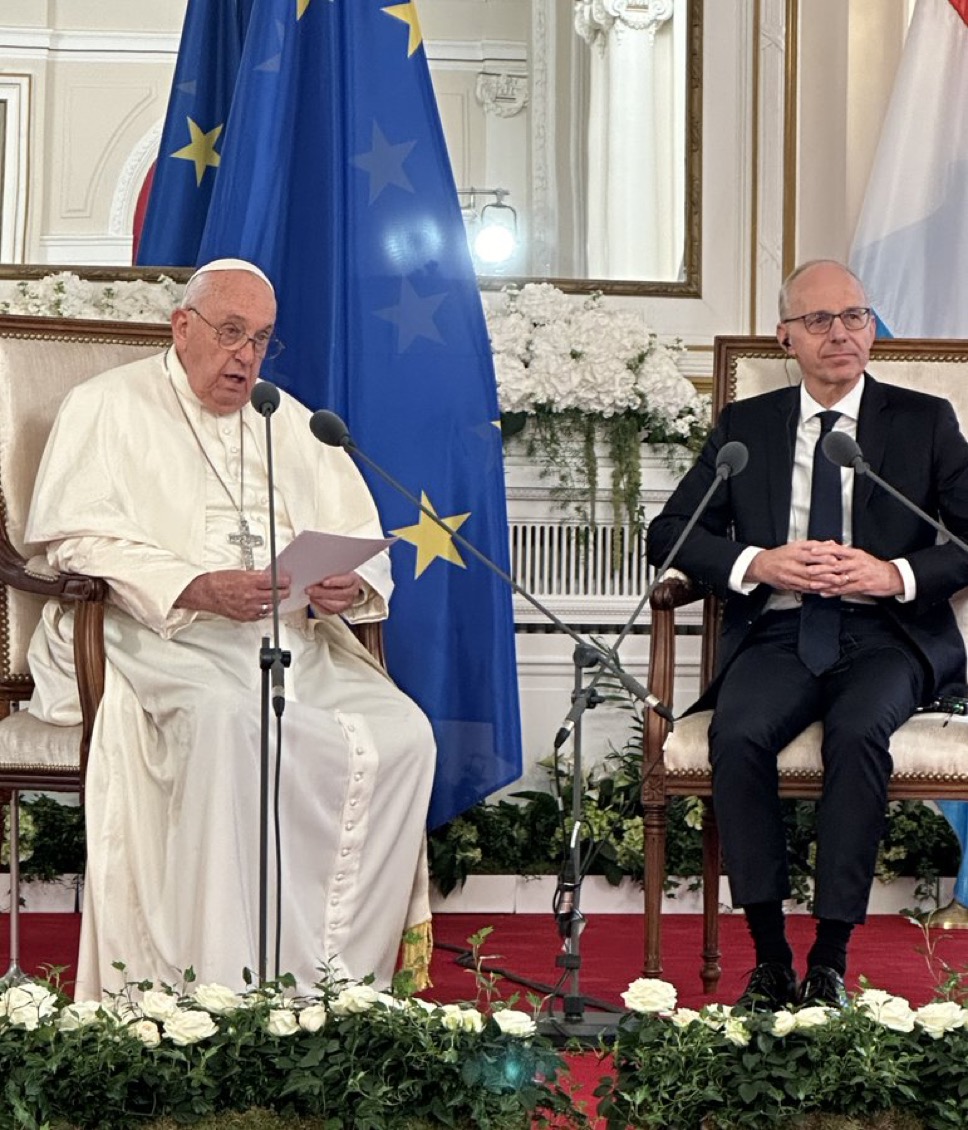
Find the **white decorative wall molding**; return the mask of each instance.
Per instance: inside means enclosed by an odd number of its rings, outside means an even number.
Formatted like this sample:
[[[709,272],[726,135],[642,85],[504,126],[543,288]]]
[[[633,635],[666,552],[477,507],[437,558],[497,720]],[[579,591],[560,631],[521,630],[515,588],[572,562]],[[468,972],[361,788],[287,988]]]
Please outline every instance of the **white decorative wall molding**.
[[[94,233],[71,235],[59,234],[42,237],[39,242],[40,248],[39,262],[54,265],[84,264],[94,266],[131,266],[132,235],[111,235]]]
[[[753,170],[756,186],[757,213],[754,219],[754,251],[756,266],[755,286],[753,296],[753,332],[772,333],[776,317],[776,299],[783,276],[784,193],[785,189],[784,161],[777,156],[784,153],[785,127],[786,39],[787,0],[761,0],[760,12],[759,39],[755,46],[758,57],[758,89],[754,92],[759,166]]]
[[[528,58],[527,45],[519,41],[511,40],[423,40],[428,63],[449,68],[477,69],[483,63],[500,63],[504,62],[525,64]]]
[[[116,61],[119,55],[127,56],[125,61],[173,61],[177,54],[180,38],[180,33],[141,31],[76,30],[64,31],[47,28],[29,28],[0,26],[0,50],[6,56],[26,55],[30,56],[45,55],[64,57],[76,57],[78,61]]]
[[[516,116],[528,105],[528,78],[526,74],[486,71],[478,75],[475,92],[478,101],[486,113],[505,118]]]
[[[19,262],[23,260],[26,241],[28,190],[28,140],[30,136],[30,111],[31,77],[27,75],[3,74],[0,78],[0,101],[3,111],[3,129],[0,133],[0,217],[0,262]]]
[[[108,230],[111,238],[124,238],[131,242],[135,208],[142,185],[152,164],[158,156],[164,121],[160,119],[141,139],[130,152],[121,170],[113,195],[109,217]]]
[[[532,0],[531,139],[531,254],[532,272],[535,276],[551,275],[555,248],[555,232],[557,228],[557,208],[555,203],[553,150],[556,120],[554,91],[556,74],[554,44],[558,0]]]

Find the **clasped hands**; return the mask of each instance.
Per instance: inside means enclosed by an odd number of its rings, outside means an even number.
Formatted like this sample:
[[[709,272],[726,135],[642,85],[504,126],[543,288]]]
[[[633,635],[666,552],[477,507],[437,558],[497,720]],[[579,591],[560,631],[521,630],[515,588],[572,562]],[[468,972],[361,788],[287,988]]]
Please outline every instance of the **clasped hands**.
[[[894,564],[875,557],[863,550],[831,541],[801,540],[757,553],[748,567],[744,581],[767,584],[776,590],[804,594],[811,593],[826,597],[839,596],[887,597],[902,594],[904,590],[901,574]]]
[[[211,613],[238,621],[257,621],[269,615],[272,609],[272,585],[269,571],[218,570],[200,575],[187,585],[176,602],[176,607]],[[340,614],[348,610],[356,601],[362,590],[363,582],[356,572],[326,577],[305,589],[306,596],[316,611],[328,614]],[[290,594],[291,577],[281,572],[277,578],[278,599],[284,601]]]

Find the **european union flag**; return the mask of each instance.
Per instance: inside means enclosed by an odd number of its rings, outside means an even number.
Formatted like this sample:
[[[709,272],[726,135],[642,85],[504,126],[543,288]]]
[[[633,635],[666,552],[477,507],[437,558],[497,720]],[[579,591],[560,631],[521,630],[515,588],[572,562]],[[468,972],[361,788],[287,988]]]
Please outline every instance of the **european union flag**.
[[[180,48],[137,259],[141,265],[195,265],[220,160],[220,150],[239,69],[242,48],[253,0],[189,0],[183,26]]]
[[[478,549],[508,570],[507,522],[496,389],[489,343],[414,3],[385,0],[254,0],[198,262],[224,256],[241,256],[259,264],[276,283],[279,299],[278,334],[287,346],[271,377],[313,409],[327,406],[344,417],[358,446]],[[505,584],[381,478],[368,475],[386,529],[400,536],[392,552],[396,586],[386,636],[388,666],[395,681],[418,701],[433,723],[438,745],[438,767],[429,820],[433,828],[521,775],[521,750],[511,595]]]

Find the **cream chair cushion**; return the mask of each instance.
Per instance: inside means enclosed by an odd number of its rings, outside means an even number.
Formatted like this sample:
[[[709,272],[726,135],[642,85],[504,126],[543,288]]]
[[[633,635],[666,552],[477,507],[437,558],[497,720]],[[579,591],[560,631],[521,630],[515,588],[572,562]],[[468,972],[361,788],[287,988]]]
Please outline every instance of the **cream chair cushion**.
[[[28,556],[39,548],[24,545],[24,530],[36,474],[53,420],[66,393],[79,382],[109,368],[161,351],[170,339],[167,326],[133,326],[96,322],[82,323],[20,317],[1,317],[0,322],[0,512],[8,539],[15,549]],[[60,727],[41,723],[21,709],[0,723],[0,772],[11,769],[76,774],[79,764],[80,726]],[[0,585],[0,681],[9,688],[31,689],[26,652],[44,603],[44,597]],[[28,568],[40,574],[47,570],[46,560],[38,555],[31,558]]]

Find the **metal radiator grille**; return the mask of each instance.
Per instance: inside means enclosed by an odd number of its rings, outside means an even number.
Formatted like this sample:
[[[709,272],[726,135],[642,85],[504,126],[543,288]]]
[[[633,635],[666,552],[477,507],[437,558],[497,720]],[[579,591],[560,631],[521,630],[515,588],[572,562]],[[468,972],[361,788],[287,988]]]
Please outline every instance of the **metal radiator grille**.
[[[631,533],[628,526],[570,524],[559,521],[512,521],[509,526],[511,569],[515,581],[568,623],[620,624],[626,620],[637,604],[648,583],[644,533]],[[545,619],[525,599],[516,594],[514,599],[515,617],[518,623],[540,623]]]

